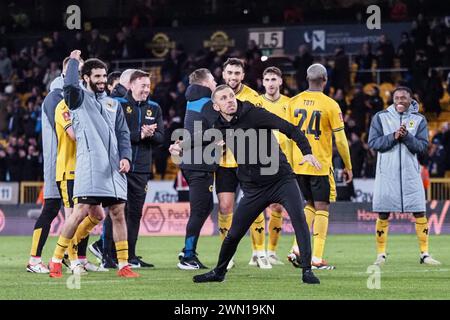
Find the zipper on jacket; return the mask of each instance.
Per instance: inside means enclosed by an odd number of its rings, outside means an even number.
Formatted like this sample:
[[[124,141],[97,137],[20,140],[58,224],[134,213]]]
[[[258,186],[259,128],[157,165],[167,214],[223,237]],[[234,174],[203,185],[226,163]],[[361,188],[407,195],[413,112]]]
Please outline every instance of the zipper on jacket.
[[[399,143],[399,155],[400,173],[400,188],[401,206],[401,212],[404,212],[403,196],[402,179],[402,167],[401,150],[402,145],[403,144]],[[400,114],[400,127],[402,124],[402,114]]]
[[[115,186],[114,175],[114,171],[113,167],[111,163],[111,157],[109,157],[109,161],[111,172],[111,177],[113,186],[116,199],[118,199],[116,185]],[[111,148],[111,134],[109,134],[108,145],[108,153],[110,156]],[[119,162],[119,166],[120,168],[120,164]]]
[[[138,128],[139,132],[140,134],[141,127],[141,110],[140,103],[138,103]],[[139,142],[136,146],[136,150],[134,159],[132,167],[132,171],[135,171],[135,167],[137,159],[139,148]],[[141,135],[139,134],[139,140],[141,139]]]

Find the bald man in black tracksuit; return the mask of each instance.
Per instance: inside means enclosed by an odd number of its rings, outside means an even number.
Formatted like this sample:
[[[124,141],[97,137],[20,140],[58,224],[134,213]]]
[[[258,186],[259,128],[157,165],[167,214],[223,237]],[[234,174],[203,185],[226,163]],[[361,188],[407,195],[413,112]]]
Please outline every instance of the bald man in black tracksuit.
[[[258,142],[245,140],[244,144],[236,146],[233,151],[238,163],[238,177],[244,194],[233,217],[232,226],[222,244],[217,265],[212,271],[193,277],[194,282],[220,282],[224,280],[228,264],[235,252],[238,244],[260,212],[273,203],[280,203],[285,207],[291,219],[300,248],[301,255],[300,264],[303,270],[302,279],[305,283],[316,284],[320,283],[311,270],[311,249],[310,236],[303,209],[303,198],[293,172],[270,129],[278,129],[290,139],[294,140],[304,155],[304,160],[316,167],[321,166],[311,154],[311,147],[303,132],[293,125],[262,108],[257,108],[250,103],[237,101],[231,88],[224,85],[217,88],[213,93],[212,97],[215,109],[221,113],[213,128],[221,129],[223,135],[227,129],[241,129],[245,132],[250,129],[268,129],[267,140],[261,141],[261,131],[255,130]],[[269,151],[268,155],[273,160],[275,155],[279,157],[279,165],[276,173],[263,175],[261,169],[271,166],[262,164],[258,157],[256,164],[251,164],[248,158],[262,148]],[[238,150],[242,151],[245,147],[245,161],[239,158]],[[275,150],[271,150],[270,146],[276,146]]]

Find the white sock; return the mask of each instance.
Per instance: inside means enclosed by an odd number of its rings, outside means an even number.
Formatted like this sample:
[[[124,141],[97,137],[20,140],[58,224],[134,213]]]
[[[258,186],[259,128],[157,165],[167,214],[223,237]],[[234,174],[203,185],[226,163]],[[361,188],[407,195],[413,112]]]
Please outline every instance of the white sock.
[[[85,265],[88,261],[87,258],[79,258],[78,260],[81,264]]]
[[[378,257],[382,257],[380,256],[386,257],[386,254],[385,253],[381,253],[376,256]]]
[[[121,269],[127,266],[128,266],[128,262],[119,262],[119,269]]]
[[[42,261],[41,257],[37,257],[31,256],[30,255],[29,264],[34,265],[36,265],[42,262]]]
[[[312,262],[315,263],[321,263],[322,262],[322,258],[320,258],[313,256],[312,258]]]
[[[424,256],[429,256],[429,253],[427,252],[422,252],[420,255],[422,259]]]
[[[62,259],[58,259],[54,257],[52,257],[51,261],[54,263],[62,263]]]
[[[259,257],[265,257],[266,255],[265,251],[261,250],[263,251],[255,251],[255,255]]]

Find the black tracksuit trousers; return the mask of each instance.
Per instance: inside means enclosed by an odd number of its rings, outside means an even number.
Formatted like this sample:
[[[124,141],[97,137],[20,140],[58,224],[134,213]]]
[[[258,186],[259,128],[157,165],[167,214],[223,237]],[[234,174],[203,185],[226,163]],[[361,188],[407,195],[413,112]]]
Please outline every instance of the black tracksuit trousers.
[[[126,205],[125,214],[127,226],[128,238],[128,254],[130,259],[135,258],[136,256],[136,247],[142,214],[142,212],[145,201],[147,190],[147,183],[149,178],[149,174],[143,173],[127,173],[127,196],[128,200]]]
[[[244,192],[244,196],[240,201],[236,211],[234,213],[231,227],[227,235],[222,244],[217,265],[215,269],[218,274],[225,274],[227,270],[227,265],[235,253],[239,243],[259,214],[272,203],[278,203],[283,205],[290,217],[300,249],[300,261],[301,267],[306,269],[311,267],[311,244],[310,235],[304,212],[303,198],[298,185],[294,177],[284,177],[268,185],[262,186],[254,184],[241,183],[241,187]]]
[[[212,190],[214,182],[214,172],[201,171],[187,170],[183,170],[182,172],[189,186],[190,216],[186,228],[185,245],[184,249],[185,257],[191,257],[195,254],[197,245],[201,230],[204,224],[214,207]]]

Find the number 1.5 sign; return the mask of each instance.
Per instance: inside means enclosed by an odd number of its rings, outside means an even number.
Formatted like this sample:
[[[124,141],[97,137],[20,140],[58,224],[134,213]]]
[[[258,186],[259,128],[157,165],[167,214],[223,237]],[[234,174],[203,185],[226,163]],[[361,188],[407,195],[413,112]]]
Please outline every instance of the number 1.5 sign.
[[[283,48],[283,31],[250,31],[249,34],[249,41],[254,40],[257,45],[260,49],[278,49]]]

